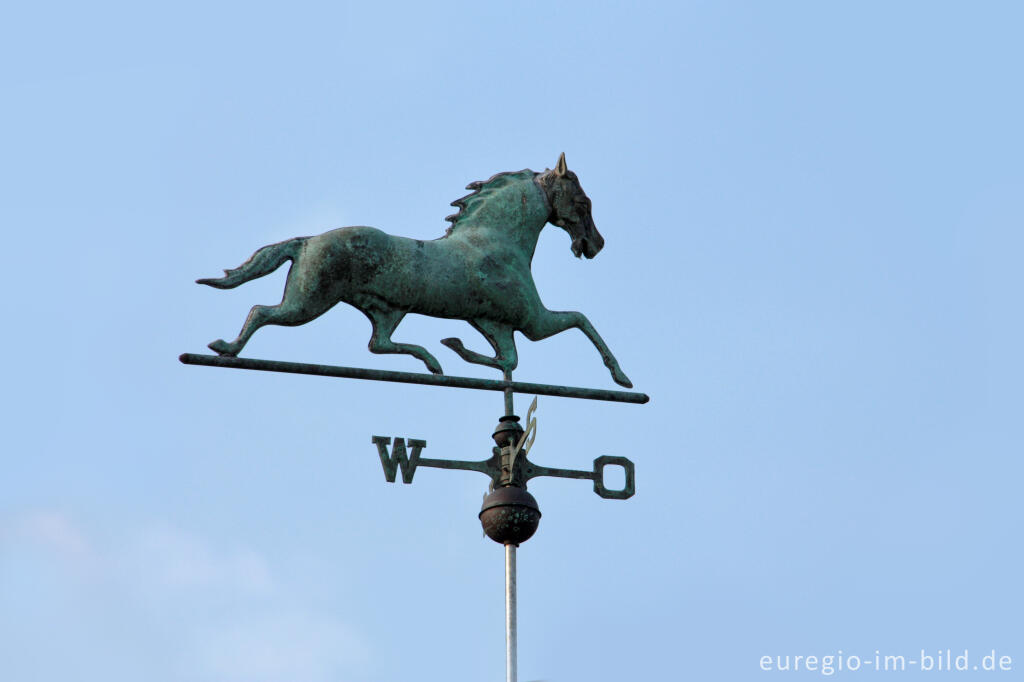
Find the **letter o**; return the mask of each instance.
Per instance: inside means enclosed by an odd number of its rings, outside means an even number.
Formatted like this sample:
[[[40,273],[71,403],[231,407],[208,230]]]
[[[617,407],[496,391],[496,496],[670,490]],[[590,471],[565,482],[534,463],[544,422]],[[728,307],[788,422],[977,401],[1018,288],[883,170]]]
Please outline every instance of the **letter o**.
[[[604,455],[594,459],[594,492],[604,499],[627,499],[635,495],[635,473],[634,464],[628,459],[624,457]],[[603,474],[604,468],[609,465],[615,465],[623,467],[625,474],[625,484],[623,490],[610,490],[605,487]]]

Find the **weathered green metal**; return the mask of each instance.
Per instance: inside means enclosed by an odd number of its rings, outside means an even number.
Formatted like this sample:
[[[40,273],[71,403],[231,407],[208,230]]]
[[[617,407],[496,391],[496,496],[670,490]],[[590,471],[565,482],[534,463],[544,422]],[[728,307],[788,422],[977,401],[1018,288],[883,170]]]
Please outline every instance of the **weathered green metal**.
[[[467,349],[457,337],[441,340],[465,361],[501,369],[507,376],[519,363],[513,334],[517,330],[534,342],[575,327],[583,332],[598,350],[614,381],[630,389],[632,384],[599,334],[582,312],[551,312],[541,303],[530,269],[540,230],[549,222],[563,228],[571,236],[573,254],[593,258],[605,245],[591,217],[591,204],[574,173],[567,169],[563,153],[554,169],[540,173],[529,170],[500,173],[486,181],[469,184],[472,193],[452,203],[460,210],[448,219],[453,223],[443,237],[428,241],[392,236],[368,226],[343,227],[317,236],[299,237],[263,247],[237,269],[226,270],[223,277],[198,279],[201,284],[227,289],[273,272],[287,260],[293,261],[280,305],[254,306],[235,341],[216,340],[208,346],[221,356],[236,357],[256,330],[267,324],[294,326],[308,323],[342,301],[362,311],[373,323],[369,349],[373,353],[405,353],[420,359],[433,374],[443,374],[439,361],[422,346],[391,341],[392,333],[407,313],[467,321],[486,338],[495,353],[492,357]]]
[[[608,499],[627,499],[635,493],[634,464],[625,457],[599,456],[590,471],[545,467],[528,461],[536,433],[536,397],[529,410],[525,432],[512,410],[515,392],[644,404],[650,399],[645,394],[511,381],[518,360],[513,332],[518,331],[534,342],[573,328],[581,330],[598,350],[615,383],[631,389],[632,384],[599,334],[583,313],[550,311],[542,304],[530,270],[540,231],[549,221],[565,230],[572,238],[571,251],[592,259],[605,245],[591,216],[591,202],[561,155],[554,170],[507,172],[466,186],[474,192],[452,203],[459,211],[448,218],[452,224],[444,236],[429,242],[393,236],[371,227],[357,226],[336,229],[318,236],[298,237],[260,248],[246,262],[221,277],[200,279],[196,282],[225,290],[271,273],[289,260],[291,264],[281,304],[253,306],[237,338],[230,342],[219,339],[208,345],[217,355],[182,354],[178,359],[186,364],[502,391],[505,411],[492,435],[495,445],[488,460],[474,461],[423,458],[424,440],[396,438],[372,436],[387,480],[394,483],[400,471],[404,483],[411,483],[418,466],[483,472],[492,482],[478,517],[487,535],[506,546],[506,680],[516,682],[516,547],[535,533],[541,516],[538,504],[526,489],[530,479],[545,476],[593,480],[595,494]],[[313,320],[341,301],[362,311],[373,324],[368,350],[375,353],[405,353],[422,360],[432,375],[237,357],[256,330],[267,324],[298,326]],[[443,375],[439,361],[422,346],[391,341],[395,329],[407,313],[466,321],[484,336],[493,349],[494,357],[468,350],[457,337],[440,341],[464,360],[502,370],[503,381]],[[604,468],[609,465],[622,466],[626,473],[623,489],[610,491],[604,484]]]
[[[409,439],[399,438],[392,439],[388,437],[372,436],[372,442],[376,447],[387,482],[395,482],[400,471],[403,483],[410,484],[418,467],[427,467],[480,472],[490,477],[492,488],[512,486],[526,489],[528,480],[541,476],[592,480],[595,494],[606,499],[627,499],[635,494],[635,466],[628,458],[604,455],[595,459],[592,471],[565,469],[541,466],[529,461],[528,452],[520,452],[518,457],[512,458],[509,452],[510,446],[493,448],[491,458],[479,461],[471,461],[425,458],[420,455],[427,442],[420,439]],[[610,465],[623,467],[626,474],[624,487],[620,490],[609,490],[604,484],[604,468]]]
[[[398,472],[401,472],[403,483],[411,484],[416,470],[420,466],[458,470],[478,471],[492,478],[492,482],[500,482],[502,473],[500,457],[500,452],[497,448],[490,459],[479,461],[468,461],[422,458],[421,453],[426,446],[426,441],[418,439],[409,439],[408,444],[411,449],[411,457],[406,446],[406,438],[395,438],[393,446],[391,437],[372,436],[372,443],[376,446],[387,482],[395,482]],[[391,444],[391,453],[387,448]]]
[[[447,387],[499,391],[506,392],[506,412],[510,409],[511,393],[530,394],[640,404],[649,402],[649,396],[642,393],[612,390],[574,387],[513,381],[502,381],[465,377],[404,372],[246,358],[185,353],[179,356],[180,362],[186,364],[333,377],[407,383]]]

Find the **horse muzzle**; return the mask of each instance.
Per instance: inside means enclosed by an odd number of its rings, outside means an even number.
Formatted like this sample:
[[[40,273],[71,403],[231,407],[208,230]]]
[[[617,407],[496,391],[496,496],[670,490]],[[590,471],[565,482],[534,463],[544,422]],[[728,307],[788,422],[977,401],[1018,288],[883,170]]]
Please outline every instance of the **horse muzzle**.
[[[581,254],[588,259],[594,258],[601,250],[604,246],[604,239],[596,229],[592,221],[588,221],[589,224],[583,235],[574,241],[572,247],[574,253],[578,258]]]
[[[571,247],[572,252],[577,258],[584,256],[589,259],[594,258],[604,246],[604,239],[597,230],[591,218],[587,217],[578,221],[558,221],[554,223],[566,230],[572,238]]]

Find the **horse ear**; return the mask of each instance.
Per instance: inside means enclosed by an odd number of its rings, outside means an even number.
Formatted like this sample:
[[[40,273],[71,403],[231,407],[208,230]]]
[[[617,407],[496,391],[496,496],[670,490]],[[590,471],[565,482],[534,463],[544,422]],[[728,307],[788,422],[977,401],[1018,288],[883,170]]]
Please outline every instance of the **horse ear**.
[[[555,171],[556,175],[560,176],[564,176],[567,171],[567,166],[564,151],[560,156],[556,165]]]

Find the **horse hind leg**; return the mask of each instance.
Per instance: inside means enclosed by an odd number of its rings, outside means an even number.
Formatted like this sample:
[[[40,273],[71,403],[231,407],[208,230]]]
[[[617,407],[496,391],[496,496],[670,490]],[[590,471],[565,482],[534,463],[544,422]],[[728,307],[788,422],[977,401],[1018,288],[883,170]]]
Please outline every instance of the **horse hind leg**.
[[[518,359],[513,334],[513,329],[509,326],[482,319],[470,320],[470,324],[485,337],[495,352],[495,357],[489,357],[465,348],[461,340],[457,338],[444,338],[441,343],[453,350],[467,362],[488,366],[500,369],[504,372],[510,372],[517,367]]]
[[[267,324],[276,306],[257,305],[252,307],[238,336],[234,341],[228,342],[222,339],[218,339],[208,344],[209,348],[221,356],[236,357],[257,329]]]
[[[371,352],[379,354],[409,354],[424,362],[428,370],[435,374],[443,374],[440,364],[434,356],[421,346],[413,344],[393,342],[390,336],[406,314],[401,311],[389,308],[376,308],[372,310],[362,310],[370,320],[373,327],[371,338],[368,344],[368,348]]]
[[[232,343],[219,339],[207,345],[210,349],[223,356],[236,356],[258,329],[268,324],[287,326],[298,326],[314,320],[335,305],[336,301],[325,298],[307,296],[302,293],[301,288],[293,284],[295,265],[289,274],[281,304],[274,306],[257,305],[253,306],[237,338]]]
[[[285,260],[294,260],[301,246],[308,239],[302,236],[260,248],[244,263],[237,268],[225,270],[225,276],[220,278],[204,278],[196,280],[197,283],[228,290],[246,282],[269,274],[281,266]]]

